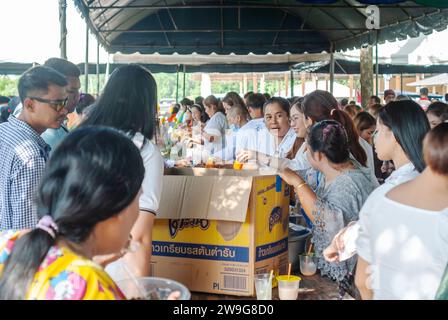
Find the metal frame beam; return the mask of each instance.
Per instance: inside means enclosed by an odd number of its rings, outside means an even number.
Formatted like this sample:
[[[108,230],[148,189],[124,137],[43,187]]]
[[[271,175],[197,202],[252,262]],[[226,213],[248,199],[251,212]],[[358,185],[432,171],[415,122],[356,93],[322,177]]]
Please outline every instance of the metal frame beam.
[[[226,32],[274,32],[278,33],[283,32],[308,32],[331,31],[367,31],[370,29],[365,28],[349,28],[351,29],[343,28],[332,28],[310,29],[248,29],[185,29],[175,30],[171,29],[157,30],[135,30],[117,29],[111,30],[107,29],[99,30],[99,32],[110,33],[114,33],[118,32],[123,33],[157,33],[161,32],[172,33],[201,33]]]
[[[309,8],[326,8],[330,9],[335,8],[343,8],[347,9],[352,8],[357,8],[364,9],[368,7],[368,5],[349,5],[351,6],[343,5],[308,5],[304,4],[292,5],[274,5],[252,4],[245,4],[241,6],[237,4],[224,4],[222,5],[167,5],[163,6],[159,5],[117,5],[103,6],[99,5],[93,6],[85,6],[90,10],[115,9],[153,9],[157,10],[172,9],[216,9],[221,7],[224,8],[236,8],[240,7],[250,9],[262,8],[265,9],[286,9]],[[419,5],[378,5],[379,8],[388,9],[399,9],[434,8],[432,7],[426,7]]]

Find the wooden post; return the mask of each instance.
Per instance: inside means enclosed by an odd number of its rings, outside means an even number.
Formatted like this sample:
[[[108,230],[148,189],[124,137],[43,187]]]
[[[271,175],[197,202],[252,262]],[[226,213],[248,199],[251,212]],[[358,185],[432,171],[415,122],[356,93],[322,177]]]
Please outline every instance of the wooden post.
[[[243,75],[243,88],[244,94],[248,92],[247,81],[247,75],[245,72]]]
[[[289,93],[289,89],[288,85],[289,81],[288,80],[288,74],[287,71],[284,75],[285,89],[285,97],[287,97]]]
[[[362,107],[366,107],[368,102],[370,98],[373,94],[373,52],[372,47],[373,46],[369,45],[361,48],[360,55],[360,60],[361,82],[361,101]]]
[[[258,81],[257,76],[254,72],[252,75],[253,85],[253,92],[256,93],[258,92]]]
[[[291,75],[290,73],[290,79],[291,93],[291,97],[294,97],[294,73],[292,69],[290,71]]]
[[[306,95],[305,94],[306,86],[306,74],[302,72],[301,75],[301,82],[302,96]]]
[[[260,93],[264,93],[265,91],[265,75],[264,72],[261,76],[260,81]]]
[[[349,100],[353,100],[353,95],[354,81],[354,77],[351,73],[349,76],[349,89],[350,91],[349,96]]]

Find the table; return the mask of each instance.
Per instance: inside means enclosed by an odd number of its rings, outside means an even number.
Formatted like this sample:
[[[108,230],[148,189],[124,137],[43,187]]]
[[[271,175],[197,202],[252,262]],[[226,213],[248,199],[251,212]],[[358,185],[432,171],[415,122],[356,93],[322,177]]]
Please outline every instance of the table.
[[[338,300],[339,297],[338,284],[326,277],[323,277],[318,274],[311,276],[305,276],[299,275],[302,279],[300,286],[299,294],[297,300]],[[256,300],[256,297],[244,297],[225,295],[214,294],[206,293],[192,292],[191,300]],[[278,300],[278,289],[274,287],[272,294],[273,300]],[[350,295],[346,294],[345,295],[342,300],[354,300]]]

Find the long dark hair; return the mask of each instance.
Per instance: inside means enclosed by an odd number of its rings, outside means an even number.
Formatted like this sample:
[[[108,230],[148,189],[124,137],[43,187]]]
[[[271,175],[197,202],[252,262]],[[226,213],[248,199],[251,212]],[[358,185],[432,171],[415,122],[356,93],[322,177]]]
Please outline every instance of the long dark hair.
[[[191,111],[194,108],[198,109],[201,113],[201,121],[202,123],[206,123],[209,119],[209,117],[205,111],[204,107],[202,105],[194,103],[191,107]]]
[[[332,163],[339,164],[349,161],[349,144],[347,134],[343,126],[339,122],[332,120],[326,120],[315,123],[311,128],[307,138],[307,142],[313,152],[322,152]]]
[[[157,102],[157,85],[155,79],[147,69],[135,64],[130,64],[116,69],[111,75],[104,89],[102,94],[87,118],[82,125],[103,125],[116,128],[128,133],[132,136],[139,131],[146,139],[151,140],[156,132],[157,120],[156,108]]]
[[[134,200],[140,190],[144,174],[144,169],[140,152],[128,137],[114,129],[99,126],[82,128],[74,131],[65,138],[52,154],[48,163],[37,194],[37,212],[39,217],[50,215],[58,227],[58,233],[55,240],[46,232],[37,228],[24,235],[16,241],[11,254],[5,263],[3,272],[0,279],[0,300],[25,299],[29,287],[40,265],[50,249],[59,238],[78,244],[84,242],[90,235],[97,224],[118,214]]]
[[[395,138],[409,159],[420,173],[425,169],[425,164],[423,154],[423,140],[430,127],[427,117],[420,105],[411,100],[405,100],[401,101],[394,101],[390,102],[379,111],[379,121],[393,132]]]
[[[367,156],[359,141],[359,137],[352,119],[351,119],[349,115],[340,109],[337,101],[331,93],[321,90],[315,90],[304,97],[302,104],[302,108],[305,118],[306,119],[310,118],[314,123],[325,120],[333,119],[341,123],[345,128],[348,138],[350,149],[350,151],[357,161],[364,166],[366,166],[367,160]]]

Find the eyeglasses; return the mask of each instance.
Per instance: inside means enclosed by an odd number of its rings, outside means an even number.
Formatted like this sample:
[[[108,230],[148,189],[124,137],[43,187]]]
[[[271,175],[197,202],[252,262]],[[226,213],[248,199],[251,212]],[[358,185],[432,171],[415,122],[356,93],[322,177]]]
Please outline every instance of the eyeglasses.
[[[50,100],[38,97],[33,97],[31,96],[27,98],[29,98],[33,100],[35,100],[39,102],[48,104],[53,109],[58,112],[59,112],[64,108],[65,108],[67,104],[68,98],[63,99],[59,100]]]

